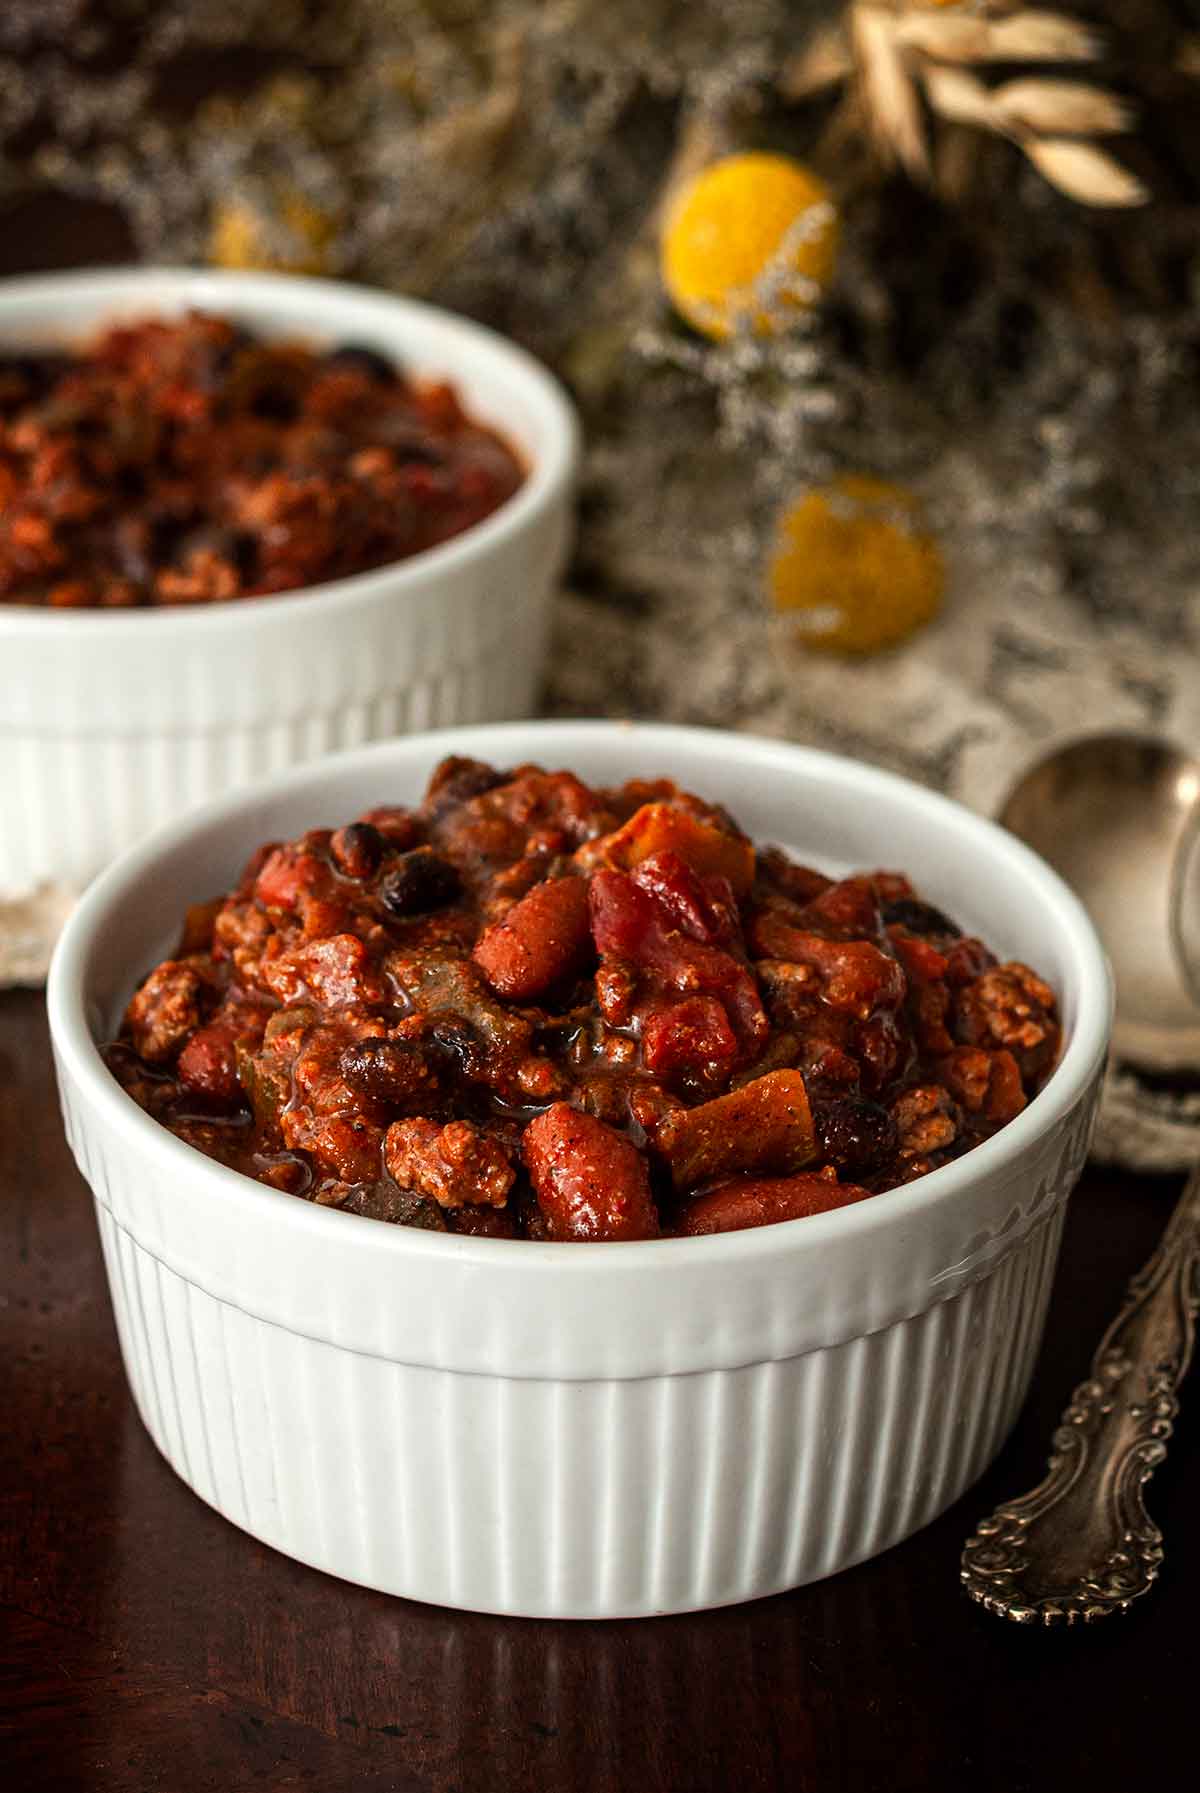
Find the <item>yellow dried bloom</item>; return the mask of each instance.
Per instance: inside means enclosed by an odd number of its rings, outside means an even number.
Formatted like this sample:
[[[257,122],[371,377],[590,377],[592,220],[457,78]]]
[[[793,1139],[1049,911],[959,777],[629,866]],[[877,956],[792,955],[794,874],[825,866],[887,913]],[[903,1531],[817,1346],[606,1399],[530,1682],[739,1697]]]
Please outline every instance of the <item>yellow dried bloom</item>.
[[[662,281],[676,309],[693,327],[717,341],[730,336],[741,319],[750,318],[756,334],[770,335],[782,331],[818,299],[832,277],[839,227],[827,185],[801,164],[774,154],[746,153],[719,160],[687,183],[668,209],[661,241],[660,261]]]
[[[221,267],[231,269],[255,269],[304,274],[322,274],[329,270],[334,224],[328,215],[293,188],[279,193],[275,217],[269,217],[243,194],[219,201],[214,214],[210,238],[210,261]]]
[[[779,519],[776,548],[768,570],[768,587],[775,610],[785,614],[797,640],[814,649],[862,656],[891,648],[928,623],[940,609],[944,586],[944,564],[938,544],[925,525],[920,500],[903,487],[867,474],[842,474],[826,488],[811,491],[789,505]]]

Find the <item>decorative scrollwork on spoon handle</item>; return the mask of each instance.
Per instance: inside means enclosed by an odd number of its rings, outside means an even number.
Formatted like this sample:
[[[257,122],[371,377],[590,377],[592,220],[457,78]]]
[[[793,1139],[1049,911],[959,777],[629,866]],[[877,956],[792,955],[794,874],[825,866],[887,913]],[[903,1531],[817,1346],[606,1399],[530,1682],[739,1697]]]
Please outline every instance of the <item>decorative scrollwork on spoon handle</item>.
[[[1163,1555],[1161,1534],[1146,1511],[1141,1488],[1164,1457],[1178,1407],[1176,1392],[1191,1359],[1200,1295],[1200,1170],[1193,1171],[1154,1254],[1130,1282],[1124,1304],[1096,1350],[1089,1378],[1077,1387],[1056,1431],[1046,1477],[1030,1494],[1005,1503],[980,1524],[963,1551],[962,1577],[967,1593],[992,1612],[1021,1623],[1069,1624],[1124,1610],[1154,1583]]]

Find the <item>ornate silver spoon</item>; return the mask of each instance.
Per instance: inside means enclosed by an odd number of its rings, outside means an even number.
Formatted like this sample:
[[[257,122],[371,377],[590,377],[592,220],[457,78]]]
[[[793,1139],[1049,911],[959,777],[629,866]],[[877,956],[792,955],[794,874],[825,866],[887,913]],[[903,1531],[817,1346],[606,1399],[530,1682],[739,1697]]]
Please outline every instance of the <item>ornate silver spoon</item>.
[[[1032,1492],[1003,1504],[980,1524],[963,1551],[962,1578],[967,1592],[991,1611],[1020,1623],[1071,1624],[1125,1609],[1154,1583],[1163,1555],[1161,1534],[1147,1513],[1141,1488],[1164,1457],[1178,1409],[1177,1391],[1191,1358],[1200,1299],[1200,1171],[1192,1173],[1152,1257],[1131,1281],[1123,1306],[1099,1343],[1088,1378],[1077,1387],[1054,1435],[1047,1476]],[[1013,790],[998,818],[1054,864],[1088,906],[1112,958],[1118,994],[1113,1047],[1120,1058],[1159,1069],[1200,1064],[1200,1016],[1189,991],[1200,986],[1200,960],[1194,961],[1190,941],[1200,939],[1188,909],[1197,900],[1188,871],[1200,833],[1200,763],[1167,743],[1138,737],[1105,735],[1069,744],[1035,766]]]

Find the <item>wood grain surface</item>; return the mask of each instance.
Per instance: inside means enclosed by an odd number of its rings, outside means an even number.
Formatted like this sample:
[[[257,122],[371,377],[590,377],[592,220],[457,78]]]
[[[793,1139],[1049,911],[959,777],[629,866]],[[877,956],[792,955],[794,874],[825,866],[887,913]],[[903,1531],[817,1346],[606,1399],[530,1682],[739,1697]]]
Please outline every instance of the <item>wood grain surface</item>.
[[[11,992],[0,997],[0,1769],[5,1788],[187,1793],[248,1788],[480,1793],[529,1788],[631,1793],[684,1790],[1021,1793],[1027,1789],[1129,1790],[1151,1783],[1192,1742],[1196,1704],[1194,1623],[1200,1580],[1200,1417],[1187,1403],[1169,1461],[1151,1486],[1151,1507],[1168,1536],[1164,1580],[1132,1616],[1083,1633],[1031,1634],[988,1618],[958,1591],[958,1559],[965,1531],[1003,1494],[1024,1489],[1038,1473],[1052,1424],[1128,1274],[1154,1243],[1174,1186],[1090,1171],[1072,1204],[1047,1338],[1026,1412],[994,1471],[940,1522],[873,1562],[793,1594],[712,1614],[630,1623],[512,1622],[419,1606],[361,1590],[291,1562],[218,1518],[175,1477],[143,1432],[123,1379],[89,1195],[62,1139],[41,995]]]

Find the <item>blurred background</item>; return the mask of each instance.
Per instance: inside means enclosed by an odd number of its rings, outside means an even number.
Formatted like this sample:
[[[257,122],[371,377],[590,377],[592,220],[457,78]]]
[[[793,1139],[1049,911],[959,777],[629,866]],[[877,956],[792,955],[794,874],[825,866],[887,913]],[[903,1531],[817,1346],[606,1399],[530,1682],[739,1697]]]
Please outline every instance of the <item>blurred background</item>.
[[[6,0],[0,12],[0,273],[132,260],[271,268],[348,278],[439,300],[517,337],[560,372],[581,404],[588,436],[578,550],[558,611],[545,711],[649,715],[784,734],[882,761],[990,810],[1024,759],[1089,722],[1200,736],[1197,386],[1200,315],[1200,24],[1188,0],[1122,0],[1036,11],[1002,0],[739,0],[496,0]]]

